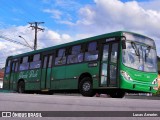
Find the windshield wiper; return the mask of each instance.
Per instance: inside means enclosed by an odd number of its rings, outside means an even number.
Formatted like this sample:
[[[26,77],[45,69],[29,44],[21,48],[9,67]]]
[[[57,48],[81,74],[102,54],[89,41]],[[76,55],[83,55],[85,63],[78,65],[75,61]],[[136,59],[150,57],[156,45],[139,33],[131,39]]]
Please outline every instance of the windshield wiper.
[[[131,45],[133,49],[134,49],[137,56],[140,56],[139,51],[137,48],[136,44],[133,42],[131,42]]]
[[[146,59],[149,55],[151,49],[151,45],[150,47],[149,45],[145,51],[145,62],[146,60]]]
[[[131,45],[134,50],[135,50],[135,53],[138,57],[140,63],[140,55],[139,50],[134,42],[131,42]]]

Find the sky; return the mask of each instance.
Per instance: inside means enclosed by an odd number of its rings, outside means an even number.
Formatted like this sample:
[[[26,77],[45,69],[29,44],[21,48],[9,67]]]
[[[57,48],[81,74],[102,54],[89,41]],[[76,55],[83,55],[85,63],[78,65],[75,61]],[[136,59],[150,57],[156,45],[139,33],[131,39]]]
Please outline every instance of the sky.
[[[123,30],[130,31],[145,35],[154,39],[156,43],[156,48],[160,57],[160,48],[159,44],[160,32],[160,0],[1,0],[0,5],[0,37],[6,37],[13,40],[24,43],[25,45],[25,41],[21,38],[18,37],[21,36],[33,47],[34,35],[34,31],[29,26],[28,22],[44,22],[44,24],[40,24],[39,27],[44,28],[44,32],[40,31],[38,33],[38,49],[52,46],[77,40],[88,37],[111,32]],[[12,43],[0,38],[0,68],[4,67],[5,59],[9,56],[31,51],[31,49],[18,44]]]

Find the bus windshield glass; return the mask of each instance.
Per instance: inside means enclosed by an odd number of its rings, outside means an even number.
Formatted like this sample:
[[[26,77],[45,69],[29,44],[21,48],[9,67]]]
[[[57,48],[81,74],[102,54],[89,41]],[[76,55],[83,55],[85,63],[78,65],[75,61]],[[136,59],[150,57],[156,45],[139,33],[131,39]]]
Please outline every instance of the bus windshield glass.
[[[156,50],[154,45],[155,45],[153,41],[149,41],[149,39],[146,43],[144,39],[143,43],[138,41],[133,40],[126,40],[126,49],[123,49],[122,56],[122,60],[124,65],[131,68],[142,71],[149,72],[157,72],[157,57]],[[127,39],[127,37],[125,38]]]

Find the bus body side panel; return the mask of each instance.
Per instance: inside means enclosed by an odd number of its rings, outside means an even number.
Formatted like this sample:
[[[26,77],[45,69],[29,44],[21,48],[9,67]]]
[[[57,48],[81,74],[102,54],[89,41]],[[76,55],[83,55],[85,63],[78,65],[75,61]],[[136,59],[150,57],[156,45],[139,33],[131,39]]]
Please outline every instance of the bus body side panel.
[[[66,66],[55,66],[52,68],[51,81],[51,89],[61,89],[62,88],[62,84],[60,84],[60,81],[64,81],[65,79],[65,72]]]
[[[23,79],[25,82],[25,90],[40,90],[40,80],[41,70],[39,69],[33,69],[35,70],[31,70],[23,71],[19,72],[19,76],[18,79]]]
[[[98,80],[97,76],[98,78],[99,68],[99,63],[97,62],[93,62],[93,60],[91,64],[96,63],[97,63],[97,66],[93,67],[89,67],[89,64],[91,63],[84,63],[68,65],[66,67],[66,75],[65,79],[63,75],[63,79],[61,74],[64,74],[59,69],[58,67],[54,67],[53,69],[51,78],[54,77],[53,81],[52,79],[51,82],[51,88],[54,89],[78,89],[78,78],[79,78],[81,74],[85,73],[89,73],[93,78],[93,88],[98,88]]]
[[[5,74],[4,76],[3,85],[3,89],[8,90],[10,89],[9,85],[10,87],[10,74]]]
[[[71,65],[68,65],[66,68],[66,81],[67,79],[66,84],[66,88],[71,89],[78,89],[78,79],[82,73],[88,73],[92,76],[95,76],[96,78],[96,74],[98,76],[97,74],[99,73],[98,70],[99,72],[98,68],[99,68],[98,62],[92,62],[91,64],[95,63],[98,65],[94,67],[89,67],[89,64],[91,63],[84,63],[73,65],[75,64]],[[95,88],[98,87],[98,80],[95,81],[95,79],[93,80],[93,84]],[[97,87],[96,85],[97,83]]]

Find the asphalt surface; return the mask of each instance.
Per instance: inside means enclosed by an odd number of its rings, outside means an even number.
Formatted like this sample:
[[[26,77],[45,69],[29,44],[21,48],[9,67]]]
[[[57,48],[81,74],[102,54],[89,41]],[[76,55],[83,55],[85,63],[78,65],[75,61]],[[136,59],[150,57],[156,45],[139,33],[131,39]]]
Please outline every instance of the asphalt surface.
[[[114,119],[121,120],[136,119],[140,119],[140,120],[144,119],[153,120],[155,119],[159,120],[160,118],[160,117],[109,117],[80,117],[71,117],[73,116],[68,117],[64,117],[63,115],[67,111],[71,111],[71,114],[75,112],[76,111],[112,111],[114,112],[119,111],[123,111],[123,115],[125,111],[129,111],[131,112],[134,111],[143,111],[142,113],[149,111],[160,111],[160,100],[152,99],[139,99],[139,96],[136,100],[136,98],[132,99],[130,95],[128,98],[128,96],[121,99],[109,98],[103,97],[105,96],[99,97],[85,97],[77,95],[71,96],[73,95],[62,95],[64,94],[56,95],[49,95],[29,94],[8,93],[0,93],[0,111],[22,111],[20,112],[29,111],[65,111],[65,112],[60,112],[61,115],[62,113],[62,117],[58,117],[34,118],[9,118],[12,120],[16,119],[20,120],[25,119],[33,119],[40,120],[45,119],[50,120],[58,120],[62,119],[73,120],[78,120],[82,119],[89,120]],[[10,119],[8,118],[0,118],[0,120],[3,119]],[[127,116],[127,112],[126,112],[126,116]],[[94,114],[96,113],[92,113],[90,114]]]

